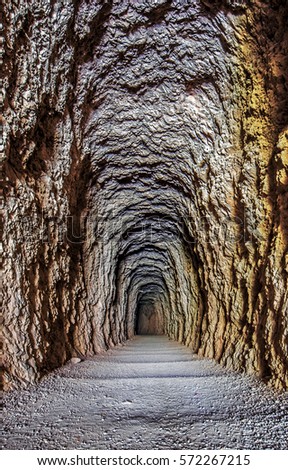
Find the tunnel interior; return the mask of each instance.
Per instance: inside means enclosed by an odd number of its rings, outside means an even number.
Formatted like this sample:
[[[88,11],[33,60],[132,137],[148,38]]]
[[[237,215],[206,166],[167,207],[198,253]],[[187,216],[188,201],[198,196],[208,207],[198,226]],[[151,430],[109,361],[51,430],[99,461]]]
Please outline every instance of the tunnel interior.
[[[162,303],[163,298],[159,292],[156,285],[148,286],[147,285],[142,287],[142,290],[138,297],[135,314],[135,335],[162,335],[165,333],[164,318],[164,307]]]
[[[7,191],[9,206],[5,220],[4,242],[7,249],[6,277],[10,284],[5,295],[6,375],[8,384],[21,385],[38,379],[73,356],[89,357],[122,343],[138,334],[164,334],[187,346],[200,355],[216,359],[227,367],[256,374],[280,388],[287,384],[287,247],[287,65],[287,2],[281,1],[183,0],[128,0],[60,2],[41,2],[41,10],[33,0],[19,8],[7,1],[7,44],[18,51],[5,56],[9,92],[6,100],[7,126]]]

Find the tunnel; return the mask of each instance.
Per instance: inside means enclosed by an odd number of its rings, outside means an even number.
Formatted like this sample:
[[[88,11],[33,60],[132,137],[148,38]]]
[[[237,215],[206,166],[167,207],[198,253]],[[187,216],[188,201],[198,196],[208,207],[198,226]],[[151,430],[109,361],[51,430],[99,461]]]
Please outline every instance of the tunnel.
[[[165,333],[164,318],[164,314],[163,309],[165,308],[162,302],[161,295],[159,292],[159,287],[156,285],[145,285],[140,292],[139,295],[136,307],[135,318],[135,335],[162,335]]]
[[[5,390],[23,389],[72,360],[91,359],[135,340],[175,341],[200,358],[214,359],[227,369],[255,376],[275,389],[286,390],[288,381],[287,372],[287,263],[288,232],[287,211],[287,2],[280,0],[243,2],[231,0],[128,0],[30,1],[19,0],[5,4],[6,53],[4,60],[6,94],[4,104],[5,197],[8,204],[4,216],[5,273],[4,322],[5,353],[3,378]]]

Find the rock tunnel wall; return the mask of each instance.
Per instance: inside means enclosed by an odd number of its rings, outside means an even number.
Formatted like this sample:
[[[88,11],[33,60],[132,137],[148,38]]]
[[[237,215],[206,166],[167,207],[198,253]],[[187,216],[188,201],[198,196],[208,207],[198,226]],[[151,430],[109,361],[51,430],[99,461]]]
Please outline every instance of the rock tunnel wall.
[[[91,355],[131,338],[135,332],[136,312],[144,308],[157,313],[157,328],[202,355],[214,358],[229,367],[256,374],[278,388],[287,387],[287,278],[288,274],[287,127],[287,5],[285,1],[123,0],[104,1],[96,0],[30,1],[19,0],[5,5],[6,54],[4,58],[5,110],[5,192],[7,207],[4,223],[5,260],[4,375],[6,389],[36,380],[74,355]]]

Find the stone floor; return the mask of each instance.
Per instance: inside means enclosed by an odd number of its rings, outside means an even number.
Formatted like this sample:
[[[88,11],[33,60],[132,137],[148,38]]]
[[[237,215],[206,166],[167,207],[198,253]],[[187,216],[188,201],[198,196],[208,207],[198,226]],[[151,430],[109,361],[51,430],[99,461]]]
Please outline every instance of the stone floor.
[[[9,392],[4,399],[4,431],[1,448],[13,449],[221,449],[235,448],[240,449],[287,449],[288,409],[288,395],[274,392],[256,380],[239,374],[228,372],[212,361],[199,358],[188,349],[162,336],[138,336],[123,346],[75,365],[67,365],[47,377],[40,383],[20,392]]]

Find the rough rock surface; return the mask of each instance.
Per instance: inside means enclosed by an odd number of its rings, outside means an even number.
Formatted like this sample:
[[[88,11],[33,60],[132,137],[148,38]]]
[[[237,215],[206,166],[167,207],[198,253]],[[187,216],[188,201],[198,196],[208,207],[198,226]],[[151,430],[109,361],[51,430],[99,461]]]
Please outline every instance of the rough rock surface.
[[[146,308],[156,327],[201,355],[216,359],[226,366],[258,375],[278,388],[287,386],[288,253],[287,181],[287,2],[283,0],[218,1],[196,0],[54,0],[18,0],[5,3],[6,51],[4,66],[6,91],[4,124],[6,161],[5,276],[6,281],[4,334],[6,339],[5,378],[6,388],[34,381],[73,356],[90,356],[133,337],[137,323],[136,313]]]
[[[7,449],[200,449],[287,449],[288,405],[288,395],[270,390],[260,382],[238,373],[228,372],[211,360],[199,358],[188,349],[162,336],[138,336],[122,348],[117,348],[75,366],[65,366],[46,378],[38,385],[30,386],[27,390],[9,392],[5,398],[3,446]]]

